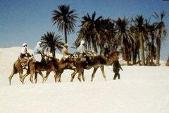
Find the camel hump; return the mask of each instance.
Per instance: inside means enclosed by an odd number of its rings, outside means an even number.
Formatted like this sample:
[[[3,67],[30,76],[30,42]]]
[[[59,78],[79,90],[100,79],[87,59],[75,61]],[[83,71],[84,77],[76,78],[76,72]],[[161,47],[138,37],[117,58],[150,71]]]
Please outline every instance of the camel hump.
[[[105,58],[103,56],[99,56],[100,63],[102,64],[106,64],[107,63]]]

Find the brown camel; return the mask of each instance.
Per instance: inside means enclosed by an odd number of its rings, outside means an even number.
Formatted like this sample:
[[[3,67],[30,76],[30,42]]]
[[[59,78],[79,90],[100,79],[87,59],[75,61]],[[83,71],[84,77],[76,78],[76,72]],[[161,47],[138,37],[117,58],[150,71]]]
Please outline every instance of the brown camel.
[[[68,57],[67,59],[55,60],[55,63],[54,61],[56,68],[54,78],[55,78],[55,82],[58,82],[56,81],[61,82],[61,75],[65,69],[68,69],[75,70],[75,68],[73,64]],[[45,78],[44,76],[44,81],[46,81],[49,75],[50,74],[46,74]]]
[[[53,71],[54,73],[55,82],[57,82],[58,77],[61,76],[62,72],[63,74],[64,69],[73,69],[73,65],[71,65],[70,61],[65,60],[61,60],[54,58],[50,58],[50,60],[46,62],[45,60],[42,60],[42,62],[35,62],[34,59],[30,59],[28,65],[28,70],[27,74],[23,77],[23,83],[25,78],[25,77],[30,74],[30,80],[33,84],[33,76],[36,84],[37,82],[37,75],[38,73],[42,76],[43,80],[44,83],[47,79],[50,73]],[[41,73],[42,71],[46,71],[46,75],[44,78],[42,73]],[[60,82],[61,81],[60,77],[58,81]]]
[[[103,64],[107,63],[106,62],[106,61],[103,57],[99,56],[84,56],[84,58],[81,58],[77,57],[79,58],[74,58],[74,65],[76,68],[76,69],[71,75],[72,79],[71,77],[71,82],[72,82],[76,74],[78,73],[78,78],[80,82],[82,77],[83,82],[84,80],[85,82],[84,73],[84,69],[90,70],[88,69],[94,68],[92,75],[92,77],[91,81],[93,81],[94,76],[98,68],[101,68],[102,73],[104,78],[106,79],[105,73],[104,72],[104,68]]]
[[[52,70],[56,75],[57,64],[56,63],[58,59],[51,59],[51,60],[47,62],[43,60],[41,61],[43,62],[36,62],[33,58],[29,60],[28,65],[28,69],[27,73],[23,78],[23,83],[25,78],[25,77],[30,74],[30,80],[33,84],[33,76],[36,84],[37,82],[37,75],[38,73],[42,76],[43,80],[44,83],[45,77],[43,77],[42,71],[46,71],[46,76],[48,76]]]
[[[104,65],[112,65],[114,60],[118,59],[119,52],[118,54],[117,50],[116,52],[111,52],[113,53],[109,54],[107,58],[104,57],[100,55],[92,55],[94,56],[86,54],[82,55],[82,57],[73,57],[72,60],[74,61],[74,65],[76,68],[76,69],[71,75],[72,79],[71,77],[71,82],[72,82],[76,74],[78,73],[78,78],[80,82],[82,77],[83,82],[84,80],[85,82],[84,73],[84,69],[91,69],[92,67],[94,68],[91,79],[92,82],[95,76],[95,74],[98,68],[100,68],[102,72],[104,79],[106,79],[106,77],[104,71]]]
[[[19,73],[19,76],[20,80],[22,83],[23,85],[23,79],[22,81],[23,73],[23,66],[24,68],[27,62],[27,61],[28,60],[19,58],[14,62],[12,72],[8,78],[9,79],[9,83],[11,86],[11,81],[14,75],[18,73]]]

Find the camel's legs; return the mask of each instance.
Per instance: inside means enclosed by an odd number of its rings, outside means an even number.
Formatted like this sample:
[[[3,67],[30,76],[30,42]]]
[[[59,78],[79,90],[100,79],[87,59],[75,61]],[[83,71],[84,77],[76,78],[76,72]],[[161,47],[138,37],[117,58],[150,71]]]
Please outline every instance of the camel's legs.
[[[35,72],[35,78],[34,79],[36,84],[37,82],[37,72]]]
[[[35,83],[37,83],[37,74],[39,73],[43,79],[44,82],[44,78],[43,75],[41,71],[40,70],[38,73],[36,71],[35,76],[34,80],[35,78]]]
[[[71,82],[73,82],[73,80],[76,74],[77,74],[77,70],[75,70],[71,75]]]
[[[100,68],[102,72],[102,74],[105,80],[106,80],[106,76],[104,70],[104,66],[101,66]]]
[[[42,82],[44,82],[44,77],[41,71],[39,73],[41,76],[43,80]]]
[[[57,79],[59,75],[56,71],[55,73],[54,77],[55,81],[56,84],[57,80]],[[60,78],[59,77],[59,79],[60,79]]]
[[[30,80],[32,84],[33,82],[33,77],[34,73],[31,73],[30,76]]]
[[[82,80],[85,81],[84,73],[84,69],[82,72]]]
[[[61,82],[61,75],[63,72],[64,71],[60,72],[57,76],[58,78],[58,82]]]
[[[19,78],[22,84],[23,84],[23,71],[22,69],[19,73]]]
[[[27,74],[23,75],[22,79],[22,83],[24,83],[25,78],[29,75],[29,73],[25,73]]]
[[[13,71],[9,77],[8,76],[9,82],[10,86],[11,85],[11,81],[15,73]]]
[[[82,74],[81,72],[79,73],[78,74],[78,79],[81,83],[81,78]]]
[[[92,75],[91,81],[93,81],[93,80],[95,76],[96,70],[97,72],[98,67],[94,68]]]
[[[43,77],[43,81],[44,83],[47,79],[50,73],[48,70],[46,73],[46,75],[47,76]]]

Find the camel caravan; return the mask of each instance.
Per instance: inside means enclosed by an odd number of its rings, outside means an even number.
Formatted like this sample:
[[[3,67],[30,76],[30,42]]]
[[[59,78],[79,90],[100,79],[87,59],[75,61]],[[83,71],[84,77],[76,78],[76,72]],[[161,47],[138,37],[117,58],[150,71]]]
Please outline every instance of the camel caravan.
[[[112,65],[114,61],[117,61],[118,59],[119,52],[117,51],[110,52],[109,54],[103,55],[98,55],[92,51],[88,51],[84,49],[83,44],[86,43],[82,40],[79,47],[77,48],[78,52],[72,54],[68,52],[68,48],[67,44],[62,43],[59,47],[63,55],[64,56],[60,59],[55,58],[57,57],[53,57],[53,55],[51,52],[51,48],[49,47],[43,47],[43,42],[38,42],[36,46],[32,55],[28,53],[27,43],[23,43],[20,55],[16,61],[14,62],[12,72],[9,77],[9,82],[10,86],[11,84],[12,79],[15,74],[19,74],[19,79],[22,84],[24,84],[24,82],[25,78],[29,76],[31,78],[29,78],[31,83],[37,83],[37,78],[38,74],[42,76],[43,82],[47,81],[47,79],[51,72],[54,72],[54,81],[57,82],[61,82],[61,76],[65,69],[73,70],[73,73],[69,76],[71,76],[71,80],[70,80],[72,83],[76,75],[78,75],[78,80],[81,81],[85,81],[84,71],[85,69],[90,70],[88,69],[94,68],[93,72],[91,76],[91,81],[93,81],[96,72],[98,68],[100,68],[102,72],[104,79],[106,79],[106,76],[104,70],[104,66],[107,65]],[[46,75],[42,75],[44,74],[41,72],[46,72]]]

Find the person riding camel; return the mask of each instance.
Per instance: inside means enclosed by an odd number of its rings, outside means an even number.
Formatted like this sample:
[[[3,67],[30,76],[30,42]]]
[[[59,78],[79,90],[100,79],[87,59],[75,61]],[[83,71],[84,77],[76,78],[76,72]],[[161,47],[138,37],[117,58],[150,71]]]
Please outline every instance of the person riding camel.
[[[83,40],[81,40],[80,44],[77,48],[77,52],[81,53],[82,55],[85,51],[85,45],[84,47],[85,41]]]
[[[71,55],[73,54],[69,53],[68,49],[68,45],[66,43],[62,45],[61,46],[61,52],[63,56],[61,60],[62,61],[66,61],[67,58]],[[72,64],[70,64],[70,67],[73,69],[77,68]]]
[[[24,70],[25,68],[26,70],[27,63],[28,65],[29,57],[31,56],[28,52],[28,50],[27,43],[23,43],[22,45],[21,52],[19,58],[21,60],[21,64]]]
[[[35,61],[40,62],[42,61],[43,48],[42,47],[42,42],[38,41],[40,42],[37,42],[36,46],[35,46],[33,54],[34,56]]]
[[[20,56],[20,58],[29,57],[30,53],[29,55],[28,50],[27,43],[23,43],[22,46]]]
[[[47,63],[49,61],[49,59],[50,61],[53,56],[51,52],[51,48],[48,46],[44,48],[44,58]]]
[[[86,52],[85,47],[85,41],[83,40],[81,40],[80,44],[77,48],[77,53],[79,53],[79,57],[81,58],[81,61],[85,61],[87,59],[83,58],[86,56],[84,56],[85,54],[85,50]]]
[[[68,46],[69,45],[65,44],[61,46],[61,52],[63,56],[62,60],[63,59],[64,60],[70,56],[68,55],[70,55],[72,54],[68,52]]]

